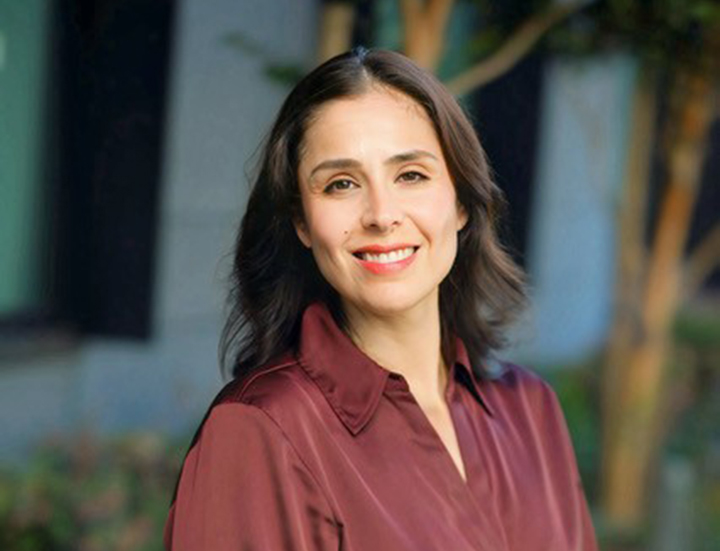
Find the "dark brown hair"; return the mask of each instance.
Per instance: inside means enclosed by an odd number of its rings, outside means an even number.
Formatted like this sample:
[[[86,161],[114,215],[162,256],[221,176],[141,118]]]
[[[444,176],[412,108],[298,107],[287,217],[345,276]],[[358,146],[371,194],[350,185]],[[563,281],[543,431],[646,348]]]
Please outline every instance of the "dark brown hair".
[[[337,294],[321,275],[310,252],[299,242],[293,224],[302,214],[298,178],[299,159],[304,133],[320,107],[330,100],[361,95],[372,85],[387,86],[410,97],[425,109],[435,128],[460,202],[468,214],[468,221],[458,235],[458,253],[452,269],[440,286],[440,305],[443,358],[449,362],[454,352],[453,334],[463,339],[475,369],[480,376],[490,377],[488,366],[491,352],[506,345],[505,330],[525,305],[526,295],[523,273],[500,243],[497,234],[497,225],[506,206],[502,192],[492,180],[486,157],[474,129],[456,100],[436,78],[396,52],[358,48],[324,62],[300,81],[285,100],[263,148],[258,172],[236,240],[228,301],[230,311],[220,340],[220,361],[237,377],[298,346],[300,317],[308,304],[318,300],[325,303],[343,329],[346,325]]]

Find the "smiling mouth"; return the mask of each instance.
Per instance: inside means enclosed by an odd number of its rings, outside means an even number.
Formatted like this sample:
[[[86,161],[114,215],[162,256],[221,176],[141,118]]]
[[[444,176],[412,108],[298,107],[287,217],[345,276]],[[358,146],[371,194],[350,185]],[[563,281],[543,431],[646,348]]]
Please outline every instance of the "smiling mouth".
[[[412,256],[416,252],[419,247],[414,246],[410,246],[386,252],[376,253],[362,251],[353,253],[354,256],[364,261],[379,264],[389,264],[402,261]]]

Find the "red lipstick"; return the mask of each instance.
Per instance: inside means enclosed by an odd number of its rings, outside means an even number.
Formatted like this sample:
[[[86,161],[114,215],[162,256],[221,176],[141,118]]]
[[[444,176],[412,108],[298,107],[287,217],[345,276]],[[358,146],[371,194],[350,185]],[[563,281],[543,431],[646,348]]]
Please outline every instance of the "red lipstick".
[[[380,275],[399,272],[408,266],[414,261],[416,252],[419,247],[415,245],[402,243],[398,244],[386,245],[374,244],[359,248],[353,253],[362,267],[374,274]],[[404,250],[409,248],[414,250],[408,257],[390,262],[388,258],[383,261],[366,259],[362,257],[362,253],[368,253],[374,255],[388,254],[394,251]]]

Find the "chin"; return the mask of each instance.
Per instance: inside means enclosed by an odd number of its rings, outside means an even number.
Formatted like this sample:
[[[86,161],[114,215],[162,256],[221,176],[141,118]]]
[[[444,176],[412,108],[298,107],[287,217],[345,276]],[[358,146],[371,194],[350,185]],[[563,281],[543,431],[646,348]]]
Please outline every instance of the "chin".
[[[415,308],[422,306],[425,301],[430,301],[435,294],[431,293],[419,295],[416,293],[411,294],[400,291],[397,289],[389,289],[385,292],[380,291],[372,294],[372,296],[350,297],[344,299],[344,302],[348,302],[355,308],[363,312],[383,316],[391,316],[409,312]]]

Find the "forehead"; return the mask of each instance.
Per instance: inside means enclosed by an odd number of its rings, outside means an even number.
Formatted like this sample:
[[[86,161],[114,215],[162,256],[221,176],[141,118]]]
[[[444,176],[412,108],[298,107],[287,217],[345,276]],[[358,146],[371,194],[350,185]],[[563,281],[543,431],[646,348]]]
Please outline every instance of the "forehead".
[[[367,92],[360,95],[330,101],[319,108],[309,123],[304,135],[301,158],[348,153],[353,150],[364,151],[398,147],[430,147],[439,152],[440,146],[433,124],[424,108],[413,99],[398,91],[385,87],[373,86]]]

